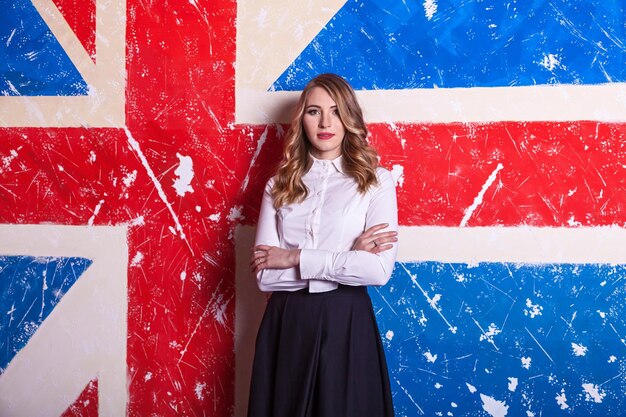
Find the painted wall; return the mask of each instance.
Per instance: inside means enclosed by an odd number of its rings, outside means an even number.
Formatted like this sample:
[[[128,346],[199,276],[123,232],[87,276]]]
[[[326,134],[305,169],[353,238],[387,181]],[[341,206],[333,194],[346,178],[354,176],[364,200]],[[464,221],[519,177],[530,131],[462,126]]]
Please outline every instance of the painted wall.
[[[289,109],[304,82],[319,71],[339,71],[357,87],[383,167],[391,169],[397,181],[401,229],[400,256],[390,284],[370,291],[387,351],[397,415],[481,416],[619,415],[624,407],[626,350],[623,294],[626,158],[626,32],[622,2],[566,1],[503,2],[310,0],[149,2],[130,0],[21,0],[5,3],[0,18],[0,234],[0,415],[33,416],[225,416],[244,412],[250,347],[264,296],[256,292],[246,265],[263,185],[277,160]]]

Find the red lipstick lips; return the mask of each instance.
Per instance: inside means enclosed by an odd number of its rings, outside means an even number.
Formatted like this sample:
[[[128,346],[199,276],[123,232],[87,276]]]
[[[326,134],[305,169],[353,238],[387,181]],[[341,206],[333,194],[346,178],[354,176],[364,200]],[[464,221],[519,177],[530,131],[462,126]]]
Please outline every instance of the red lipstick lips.
[[[331,139],[334,135],[335,134],[329,133],[318,133],[317,135],[318,139],[325,140]]]

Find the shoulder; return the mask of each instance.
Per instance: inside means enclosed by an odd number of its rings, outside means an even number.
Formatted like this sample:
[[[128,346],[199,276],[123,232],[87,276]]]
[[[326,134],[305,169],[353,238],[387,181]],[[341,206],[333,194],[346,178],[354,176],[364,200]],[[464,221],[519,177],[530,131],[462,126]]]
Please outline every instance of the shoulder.
[[[395,181],[392,174],[388,169],[381,167],[377,167],[376,172],[379,184],[379,186],[383,188],[385,187],[389,187],[390,186],[395,187]]]
[[[387,195],[391,193],[395,194],[396,190],[396,185],[393,176],[390,171],[386,169],[381,167],[377,167],[376,172],[378,183],[377,185],[370,187],[369,191],[373,196],[380,195]]]
[[[276,177],[274,176],[273,176],[272,177],[268,179],[265,185],[265,189],[271,189],[274,185],[276,181]]]
[[[272,194],[272,190],[276,181],[275,177],[270,177],[272,178],[268,179],[265,185],[264,189],[264,193],[268,195],[270,195]]]

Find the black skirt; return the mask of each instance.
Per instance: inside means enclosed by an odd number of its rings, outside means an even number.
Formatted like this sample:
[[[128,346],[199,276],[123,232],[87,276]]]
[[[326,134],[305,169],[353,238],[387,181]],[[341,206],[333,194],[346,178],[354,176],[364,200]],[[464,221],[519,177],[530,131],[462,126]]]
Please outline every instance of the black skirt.
[[[248,417],[390,417],[394,415],[388,374],[384,353],[370,298],[365,287],[340,286],[337,290],[321,293],[309,293],[307,289],[294,292],[274,292],[269,299],[258,333],[252,375],[248,413]]]

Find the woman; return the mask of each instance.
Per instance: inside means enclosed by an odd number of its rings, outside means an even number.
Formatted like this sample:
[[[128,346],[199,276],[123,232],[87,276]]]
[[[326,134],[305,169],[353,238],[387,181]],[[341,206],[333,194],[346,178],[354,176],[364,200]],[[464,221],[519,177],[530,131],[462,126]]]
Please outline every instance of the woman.
[[[389,171],[378,167],[377,152],[366,143],[367,132],[361,110],[353,90],[343,78],[333,74],[322,74],[310,81],[301,94],[291,126],[286,136],[284,154],[276,174],[267,184],[263,196],[251,264],[261,291],[272,291],[257,337],[248,415],[252,417],[386,417],[394,414],[384,353],[367,289],[367,285],[385,285],[392,272],[397,251],[397,211],[394,181]]]

